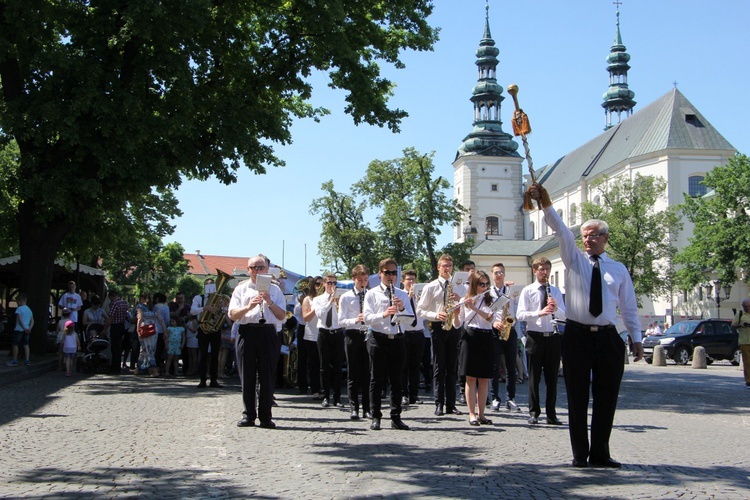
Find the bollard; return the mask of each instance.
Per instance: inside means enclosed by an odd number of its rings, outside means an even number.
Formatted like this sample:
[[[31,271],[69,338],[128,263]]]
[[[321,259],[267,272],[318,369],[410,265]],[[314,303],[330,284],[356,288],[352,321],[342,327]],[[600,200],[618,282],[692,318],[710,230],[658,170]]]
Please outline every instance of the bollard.
[[[655,366],[666,366],[666,357],[664,347],[660,345],[654,347],[652,364]]]
[[[693,350],[692,368],[697,369],[707,369],[707,361],[706,357],[705,348],[701,346],[698,346]]]

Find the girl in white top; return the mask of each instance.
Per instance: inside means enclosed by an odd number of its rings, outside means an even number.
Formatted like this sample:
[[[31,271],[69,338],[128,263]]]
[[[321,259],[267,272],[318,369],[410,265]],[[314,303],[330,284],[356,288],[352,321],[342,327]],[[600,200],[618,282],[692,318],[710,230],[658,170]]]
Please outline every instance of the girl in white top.
[[[323,278],[317,275],[311,282],[301,306],[302,317],[306,324],[303,339],[307,355],[308,379],[314,400],[321,400],[320,391],[321,383],[319,355],[317,346],[318,330],[318,319],[312,307],[312,298],[316,296],[318,287],[322,286]]]
[[[71,376],[71,370],[72,364],[77,352],[81,349],[80,340],[75,330],[75,323],[69,319],[65,325],[64,335],[62,349],[66,371],[66,376]]]

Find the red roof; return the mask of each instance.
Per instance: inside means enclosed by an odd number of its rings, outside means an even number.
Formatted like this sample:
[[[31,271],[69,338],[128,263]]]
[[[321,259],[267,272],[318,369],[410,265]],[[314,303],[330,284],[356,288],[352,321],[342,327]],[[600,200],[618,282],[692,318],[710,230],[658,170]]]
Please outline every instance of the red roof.
[[[182,255],[188,261],[189,269],[189,273],[197,276],[216,275],[218,268],[229,275],[233,275],[236,268],[240,273],[247,272],[247,265],[249,257],[237,257],[208,255],[192,253],[193,254],[186,253]]]

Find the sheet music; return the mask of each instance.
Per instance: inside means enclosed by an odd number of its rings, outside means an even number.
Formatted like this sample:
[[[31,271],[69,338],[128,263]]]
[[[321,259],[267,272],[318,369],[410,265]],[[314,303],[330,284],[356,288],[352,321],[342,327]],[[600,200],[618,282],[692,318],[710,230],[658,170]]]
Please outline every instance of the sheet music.
[[[458,271],[453,274],[452,283],[453,287],[459,286],[468,285],[469,276],[469,272],[462,271]]]
[[[334,294],[334,298],[339,298],[347,292],[351,290],[347,289],[341,288],[336,288]]]
[[[393,316],[392,320],[392,324],[407,325],[411,325],[416,317],[412,314],[402,313],[398,313]]]
[[[419,302],[422,292],[427,283],[418,283],[413,285],[413,293],[415,301],[415,304]]]
[[[255,286],[256,284],[256,290],[261,293],[263,292],[267,292],[270,290],[270,286],[272,281],[273,275],[269,274],[257,274],[256,279]]]
[[[510,298],[504,295],[501,295],[498,299],[493,302],[490,307],[494,313],[502,310],[505,306],[506,304],[510,302]]]

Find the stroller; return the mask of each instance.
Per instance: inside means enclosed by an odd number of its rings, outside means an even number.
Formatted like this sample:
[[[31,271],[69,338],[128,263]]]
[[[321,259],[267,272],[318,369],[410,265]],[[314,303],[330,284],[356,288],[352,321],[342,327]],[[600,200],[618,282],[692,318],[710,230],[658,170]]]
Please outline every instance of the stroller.
[[[110,359],[105,352],[110,348],[110,342],[103,330],[103,325],[99,323],[92,323],[87,326],[82,343],[85,347],[84,354],[79,358],[78,367],[78,371],[85,373],[104,373],[108,372],[110,365]]]

